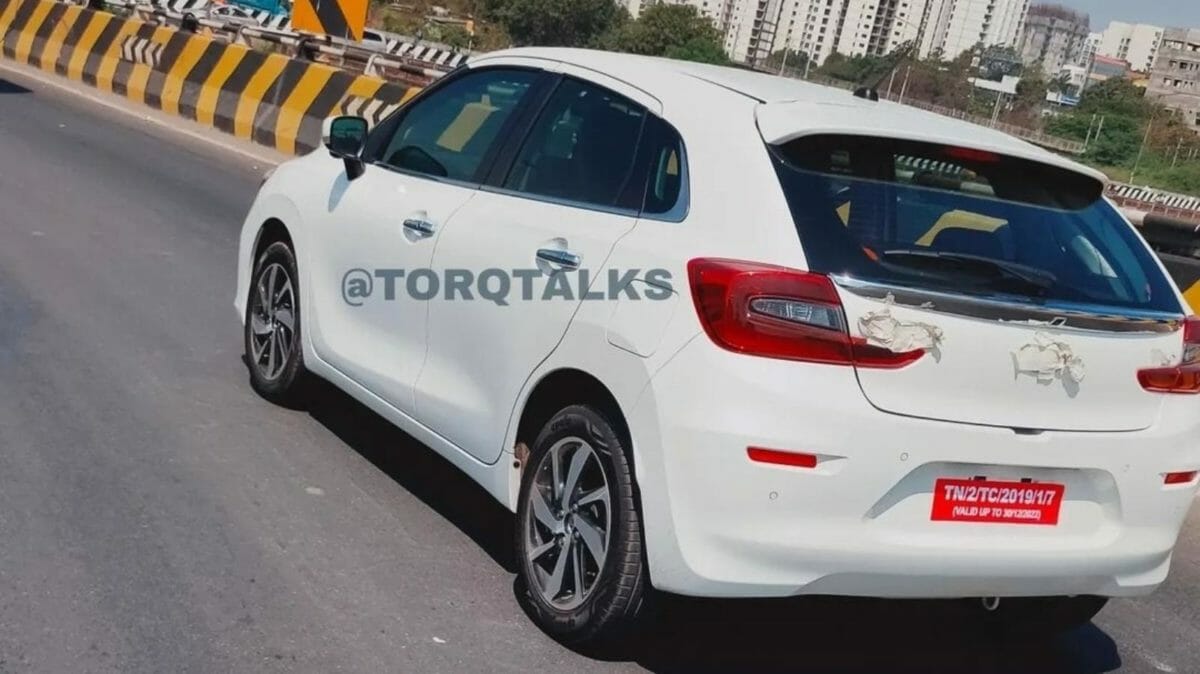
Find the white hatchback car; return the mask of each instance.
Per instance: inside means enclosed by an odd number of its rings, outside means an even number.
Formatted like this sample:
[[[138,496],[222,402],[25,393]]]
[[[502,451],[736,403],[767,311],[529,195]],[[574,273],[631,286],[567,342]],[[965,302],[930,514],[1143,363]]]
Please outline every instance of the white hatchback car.
[[[453,462],[517,515],[515,547],[529,604],[545,629],[566,641],[592,640],[630,623],[651,589],[706,597],[772,597],[809,594],[975,599],[981,617],[1021,630],[1057,629],[1089,620],[1110,597],[1146,594],[1162,583],[1200,471],[1200,329],[1156,256],[1102,194],[1101,174],[994,131],[860,95],[752,72],[620,54],[560,49],[519,49],[485,55],[430,86],[371,132],[358,117],[326,122],[326,149],[281,165],[263,185],[240,234],[237,301],[254,388],[272,400],[296,400],[307,372],[328,380]]]

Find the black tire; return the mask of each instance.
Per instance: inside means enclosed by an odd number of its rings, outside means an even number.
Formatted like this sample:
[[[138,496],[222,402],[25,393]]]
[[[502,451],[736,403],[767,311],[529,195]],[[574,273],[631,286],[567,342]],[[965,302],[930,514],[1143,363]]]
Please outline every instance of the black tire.
[[[287,243],[276,242],[269,245],[256,261],[251,279],[244,323],[244,340],[245,360],[249,369],[252,388],[267,400],[283,406],[296,407],[303,405],[308,381],[303,359],[299,279],[294,255]],[[290,283],[291,300],[270,312],[263,312],[263,298],[266,293],[260,293],[260,284],[269,286],[269,279],[263,276],[272,273],[286,273],[286,280],[276,276],[277,298],[281,293],[284,280]],[[262,350],[262,336],[254,331],[263,324],[255,320],[256,315],[261,319],[268,319],[271,330],[275,332],[276,344],[288,344],[287,352],[276,351],[274,366],[266,351]],[[281,310],[285,305],[291,309],[292,329],[287,329]]]
[[[523,471],[515,530],[519,592],[539,626],[561,642],[579,646],[599,644],[621,634],[634,623],[649,591],[647,571],[643,553],[642,523],[637,504],[630,456],[613,422],[604,411],[591,406],[576,405],[560,410],[542,429],[533,445]],[[592,572],[594,580],[581,604],[568,608],[556,605],[542,595],[544,591],[538,583],[535,562],[530,560],[530,527],[536,476],[552,448],[584,438],[594,451],[609,494],[610,513],[605,562]],[[557,553],[562,556],[568,548],[559,548]]]
[[[1101,611],[1108,602],[1108,598],[1088,595],[1065,597],[1002,598],[990,611],[987,600],[972,600],[985,626],[1003,635],[1020,638],[1051,637],[1087,624]]]

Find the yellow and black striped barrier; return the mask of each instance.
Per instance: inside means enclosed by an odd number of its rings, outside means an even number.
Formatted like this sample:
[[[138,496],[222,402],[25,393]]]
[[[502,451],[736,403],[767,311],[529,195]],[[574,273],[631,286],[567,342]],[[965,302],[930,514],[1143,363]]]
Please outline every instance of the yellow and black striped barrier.
[[[1200,315],[1200,259],[1188,258],[1176,256],[1163,255],[1162,257],[1165,265],[1184,292],[1184,296],[1190,305],[1194,313]]]
[[[0,33],[4,58],[28,64],[200,123],[293,155],[308,151],[319,145],[322,119],[342,111],[349,102],[365,99],[380,100],[383,106],[393,106],[409,98],[416,89],[314,63],[216,41],[209,37],[49,0],[0,0]]]
[[[349,111],[354,113],[391,111],[417,91],[412,88],[326,66],[217,41],[209,37],[50,0],[0,0],[0,33],[3,57],[49,71],[290,154],[304,153],[319,146],[321,123],[327,117]],[[1193,309],[1200,314],[1200,260],[1163,256]]]

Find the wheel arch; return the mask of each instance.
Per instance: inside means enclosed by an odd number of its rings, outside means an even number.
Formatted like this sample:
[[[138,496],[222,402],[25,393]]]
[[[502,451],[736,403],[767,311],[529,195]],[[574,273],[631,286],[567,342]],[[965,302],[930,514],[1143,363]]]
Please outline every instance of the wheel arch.
[[[582,370],[571,368],[560,368],[545,374],[534,386],[522,406],[515,434],[515,444],[532,444],[540,431],[555,413],[570,405],[581,404],[591,405],[603,411],[616,428],[628,452],[632,453],[633,446],[627,420],[619,402],[607,386],[596,377]]]
[[[252,268],[265,249],[273,243],[278,242],[284,242],[290,247],[295,255],[295,246],[290,231],[285,223],[277,217],[269,217],[260,227],[256,236],[250,263]]]

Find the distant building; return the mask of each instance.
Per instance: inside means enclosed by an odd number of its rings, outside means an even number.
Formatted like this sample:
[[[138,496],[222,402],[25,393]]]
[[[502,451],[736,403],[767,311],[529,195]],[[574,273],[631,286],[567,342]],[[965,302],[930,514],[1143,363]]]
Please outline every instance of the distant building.
[[[1150,70],[1154,65],[1158,48],[1163,36],[1164,28],[1145,24],[1130,24],[1114,21],[1109,24],[1108,28],[1104,31],[1096,52],[1100,56],[1125,60],[1135,70],[1145,72]]]
[[[1093,58],[1091,70],[1089,71],[1085,87],[1089,87],[1113,78],[1125,78],[1130,70],[1130,66],[1125,60],[1098,55]]]
[[[816,63],[823,63],[828,56],[838,50],[839,42],[850,3],[845,0],[790,0],[785,5],[781,16],[779,29],[780,49],[784,46],[807,55]],[[893,12],[893,16],[905,22],[909,13],[907,8],[898,12]],[[888,0],[881,0],[885,5]]]
[[[760,63],[773,53],[787,48],[804,53],[819,65],[834,51],[848,56],[885,55],[908,43],[918,48],[921,58],[936,55],[948,60],[978,46],[1017,47],[1029,0],[616,0],[636,18],[648,6],[659,3],[691,5],[711,20],[722,36],[723,47],[732,60],[752,64]]]
[[[1147,95],[1180,114],[1185,122],[1195,130],[1200,130],[1200,29],[1166,29],[1155,65],[1150,73]]]
[[[847,0],[846,5],[835,51],[850,56],[875,55],[887,54],[906,42],[915,41],[919,34],[921,17],[920,12],[926,3],[922,0]]]
[[[1025,66],[1039,66],[1047,77],[1057,77],[1064,66],[1077,64],[1085,50],[1090,28],[1089,17],[1059,5],[1035,5],[1029,10],[1022,34],[1019,52]]]
[[[953,59],[965,52],[978,46],[1004,46],[1016,48],[1029,7],[1028,0],[926,0],[928,4],[924,9],[924,20],[921,29],[920,56],[924,58],[935,54],[946,60]]]
[[[1078,59],[1075,65],[1085,68],[1090,68],[1092,60],[1096,55],[1104,33],[1097,32],[1093,32],[1088,35]]]
[[[751,48],[759,46],[760,38],[773,35],[773,22],[764,22],[765,18],[773,18],[779,5],[788,0],[616,0],[635,20],[647,8],[656,4],[691,5],[702,15],[711,20],[722,36],[722,46],[731,59],[741,62],[752,61],[763,50]],[[768,14],[765,4],[771,4],[776,11]]]

